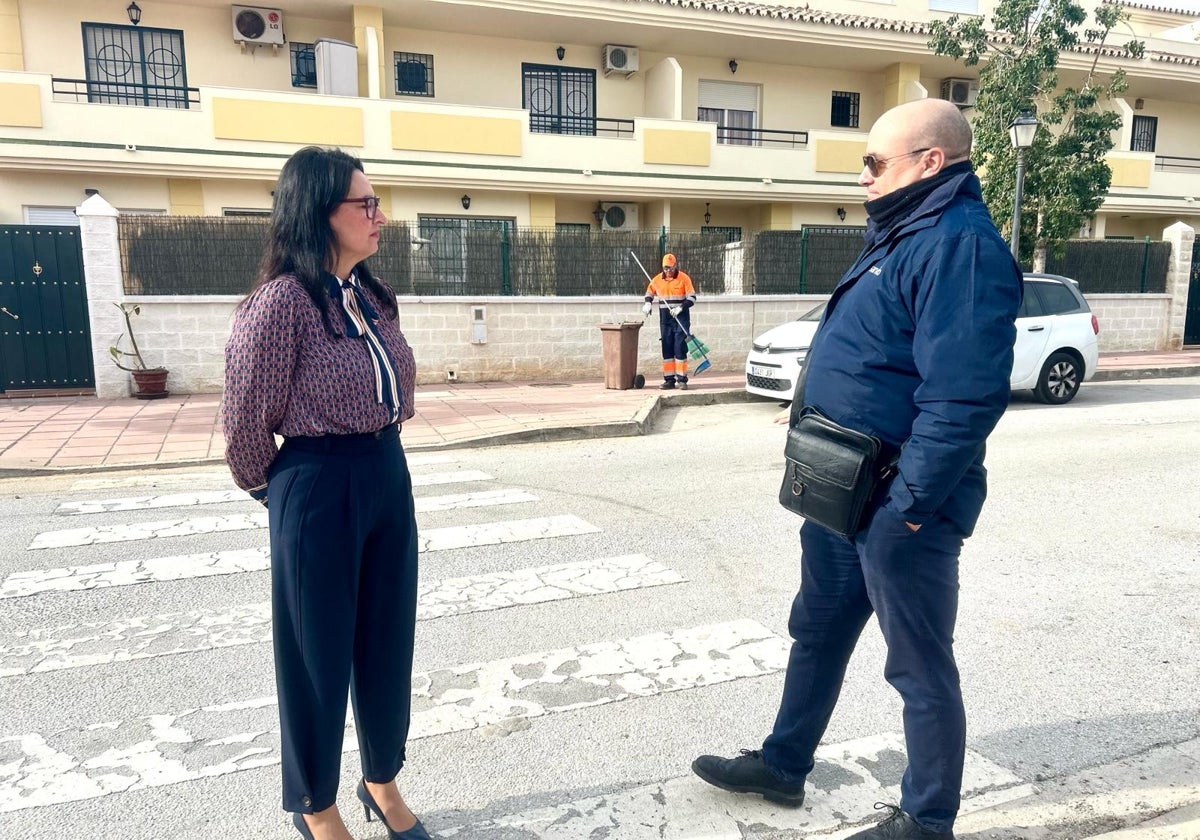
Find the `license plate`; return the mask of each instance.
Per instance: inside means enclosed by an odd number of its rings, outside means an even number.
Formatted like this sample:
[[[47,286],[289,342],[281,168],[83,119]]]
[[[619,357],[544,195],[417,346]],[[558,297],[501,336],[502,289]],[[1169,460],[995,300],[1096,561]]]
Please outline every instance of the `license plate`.
[[[769,379],[776,379],[776,369],[751,365],[750,370],[751,375]]]

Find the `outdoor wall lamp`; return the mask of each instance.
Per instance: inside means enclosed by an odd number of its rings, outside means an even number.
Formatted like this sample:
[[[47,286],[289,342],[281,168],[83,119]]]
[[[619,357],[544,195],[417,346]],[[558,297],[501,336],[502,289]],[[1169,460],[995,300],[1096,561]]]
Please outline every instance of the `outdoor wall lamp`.
[[[561,45],[556,48],[556,54],[559,61],[562,61],[565,57],[565,48]]]
[[[132,25],[136,26],[140,23],[142,12],[135,0],[133,0],[126,9],[128,17]]]
[[[592,214],[598,224],[602,222],[605,216],[605,213],[602,202],[598,201],[597,205]]]
[[[704,223],[707,225],[711,222],[712,215],[709,209],[710,205],[710,202],[706,202],[706,210],[703,216]]]
[[[1017,154],[1015,189],[1011,237],[1011,251],[1014,259],[1019,259],[1021,209],[1025,171],[1025,153],[1033,144],[1039,124],[1036,118],[1026,112],[1017,117],[1009,127],[1010,141]]]
[[[844,221],[846,217],[846,212],[843,206],[836,209],[836,214],[840,221]]]
[[[471,204],[471,198],[468,194],[464,194],[461,198],[461,204],[464,210],[469,209]]]
[[[730,59],[728,64],[731,74],[735,74],[737,70],[738,66],[738,62],[734,59]]]
[[[90,197],[99,194],[99,190],[95,188],[85,188],[84,190],[85,196]]]

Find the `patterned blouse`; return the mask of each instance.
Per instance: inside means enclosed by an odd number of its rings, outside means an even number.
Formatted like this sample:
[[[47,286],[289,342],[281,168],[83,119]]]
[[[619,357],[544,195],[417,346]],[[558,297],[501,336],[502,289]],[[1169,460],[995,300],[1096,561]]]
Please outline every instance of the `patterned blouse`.
[[[226,458],[236,483],[260,501],[265,499],[268,471],[278,451],[273,436],[317,436],[374,432],[389,424],[389,406],[377,401],[375,369],[364,337],[347,337],[339,309],[331,304],[333,335],[327,330],[321,314],[300,282],[286,274],[262,285],[237,312],[226,349],[225,381],[221,417],[226,444]],[[396,321],[383,315],[375,324],[399,377],[401,403],[400,422],[414,415],[415,364],[413,354]],[[379,313],[383,311],[379,301],[367,290],[361,291]]]

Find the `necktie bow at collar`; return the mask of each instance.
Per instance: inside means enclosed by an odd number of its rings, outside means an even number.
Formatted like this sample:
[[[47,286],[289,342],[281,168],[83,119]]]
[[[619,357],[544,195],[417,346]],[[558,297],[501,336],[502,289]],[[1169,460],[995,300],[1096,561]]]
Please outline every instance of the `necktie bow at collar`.
[[[342,322],[346,337],[364,338],[374,373],[376,402],[387,406],[389,410],[389,424],[399,420],[401,401],[398,377],[388,351],[377,330],[378,313],[362,290],[354,273],[345,281],[327,272],[326,283],[330,297],[342,315]]]

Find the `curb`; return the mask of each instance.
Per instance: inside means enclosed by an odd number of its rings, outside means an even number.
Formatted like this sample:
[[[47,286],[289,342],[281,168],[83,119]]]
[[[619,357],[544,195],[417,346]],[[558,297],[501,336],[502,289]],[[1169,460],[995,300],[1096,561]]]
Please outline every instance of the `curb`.
[[[416,444],[404,447],[406,452],[448,451],[453,449],[494,447],[515,444],[553,442],[648,435],[663,409],[756,401],[755,397],[741,390],[648,395],[631,420],[579,425],[554,426],[466,438],[438,443]],[[0,467],[0,480],[31,476],[46,476],[141,470],[159,468],[167,469],[225,464],[224,457],[184,460],[137,462],[106,465],[101,464],[64,467]]]
[[[1118,368],[1098,369],[1090,381],[1095,382],[1141,379],[1187,377],[1200,376],[1200,364],[1191,366],[1168,366],[1122,369]]]

